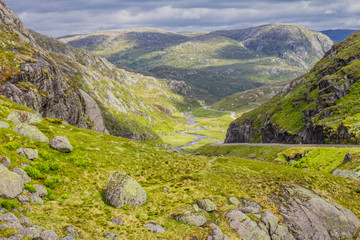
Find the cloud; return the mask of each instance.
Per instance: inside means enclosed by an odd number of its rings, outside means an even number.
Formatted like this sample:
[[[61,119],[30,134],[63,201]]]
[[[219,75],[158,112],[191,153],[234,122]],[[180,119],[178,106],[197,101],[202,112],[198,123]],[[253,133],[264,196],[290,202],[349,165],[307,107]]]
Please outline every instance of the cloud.
[[[360,24],[357,16],[360,12],[360,4],[355,0],[315,0],[309,1],[287,0],[261,0],[257,1],[233,0],[226,0],[220,1],[216,0],[185,0],[181,1],[167,0],[153,0],[149,1],[141,0],[59,0],[55,1],[43,0],[4,0],[18,15],[28,27],[40,32],[53,36],[93,32],[101,30],[146,27],[153,27],[176,31],[186,30],[191,31],[206,31],[224,29],[244,28],[269,23],[295,23],[314,30],[341,28],[360,28]]]

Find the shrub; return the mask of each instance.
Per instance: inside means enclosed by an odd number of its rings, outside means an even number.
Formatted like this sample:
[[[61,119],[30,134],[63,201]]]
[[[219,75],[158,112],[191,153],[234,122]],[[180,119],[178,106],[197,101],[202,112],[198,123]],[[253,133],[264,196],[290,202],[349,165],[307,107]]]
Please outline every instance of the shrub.
[[[1,206],[6,209],[9,210],[10,210],[16,207],[16,204],[11,200],[4,200],[1,202]]]
[[[61,197],[63,199],[68,199],[69,198],[68,194],[64,193],[66,194],[62,194]]]
[[[55,171],[59,169],[61,165],[61,163],[57,162],[49,162],[49,164],[50,170]]]
[[[10,150],[15,150],[21,147],[23,145],[17,142],[10,142],[6,144],[5,143],[4,147]]]
[[[24,168],[24,169],[29,176],[33,179],[40,179],[42,177],[42,173],[36,168],[32,166],[28,166]]]
[[[50,188],[51,189],[55,189],[56,187],[56,182],[57,184],[60,180],[60,178],[56,177],[51,177],[53,178],[49,178],[44,181],[44,185]]]
[[[45,118],[45,120],[51,123],[58,124],[62,124],[63,122],[63,120],[62,119],[58,119],[54,118],[55,119],[51,118]]]
[[[88,166],[89,166],[89,162],[85,159],[80,157],[71,157],[70,160],[72,162],[77,166],[80,167],[84,167],[84,168]]]
[[[48,173],[50,169],[49,162],[36,162],[32,164],[32,167],[36,168],[38,170],[42,173]]]
[[[36,187],[32,184],[25,184],[24,187],[24,189],[29,191],[31,193],[35,193],[36,191]]]

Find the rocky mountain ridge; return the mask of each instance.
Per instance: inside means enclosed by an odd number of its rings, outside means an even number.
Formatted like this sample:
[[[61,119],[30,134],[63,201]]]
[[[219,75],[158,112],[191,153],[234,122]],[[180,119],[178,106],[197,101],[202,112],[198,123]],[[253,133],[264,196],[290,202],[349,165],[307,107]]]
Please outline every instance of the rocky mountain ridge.
[[[184,109],[196,102],[192,96],[192,91],[185,83],[162,80],[131,73],[117,68],[106,60],[82,50],[76,49],[48,37],[28,30],[11,10],[1,2],[1,35],[3,62],[1,68],[1,81],[0,94],[12,99],[14,102],[25,105],[39,112],[45,117],[58,118],[78,127],[89,128],[99,132],[109,132],[114,135],[136,139],[157,138],[156,131],[161,131],[162,126],[165,131],[171,131],[171,125],[182,121],[174,117],[170,113],[179,112],[180,107]],[[188,96],[175,94],[171,88]],[[149,101],[144,99],[154,99]]]
[[[267,143],[271,142],[288,143],[312,143],[359,144],[359,128],[357,124],[359,103],[357,95],[359,90],[359,43],[359,31],[342,42],[334,45],[326,54],[314,67],[310,72],[292,81],[276,96],[262,106],[236,120],[230,125],[225,142],[262,142]]]
[[[83,48],[104,57],[116,65],[125,66],[148,75],[169,79],[183,80],[193,87],[197,97],[212,103],[216,100],[238,92],[257,87],[272,82],[289,80],[305,72],[330,48],[332,41],[325,35],[305,29],[299,26],[288,24],[271,24],[252,28],[236,30],[222,31],[207,33],[177,33],[154,29],[115,30],[67,37],[59,39],[73,46]]]

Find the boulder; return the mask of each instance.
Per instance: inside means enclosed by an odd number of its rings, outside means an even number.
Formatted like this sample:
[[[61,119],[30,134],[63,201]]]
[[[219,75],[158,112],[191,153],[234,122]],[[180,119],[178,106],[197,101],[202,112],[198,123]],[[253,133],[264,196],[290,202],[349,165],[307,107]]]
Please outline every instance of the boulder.
[[[5,156],[0,156],[0,165],[2,165],[6,167],[7,168],[9,168],[11,164],[11,163],[10,159]]]
[[[37,149],[26,148],[22,147],[22,148],[17,149],[17,153],[21,156],[25,157],[31,160],[37,159],[38,157],[38,153]]]
[[[59,240],[59,237],[58,236],[54,231],[50,230],[46,230],[42,232],[41,232],[40,236],[40,240]]]
[[[33,226],[33,225],[29,219],[27,217],[23,216],[19,218],[19,221],[22,226],[26,228],[29,227]]]
[[[332,174],[336,176],[347,178],[353,179],[354,180],[359,180],[360,176],[360,173],[358,172],[351,171],[347,170],[340,170],[336,169],[338,170],[334,170]]]
[[[279,196],[274,196],[273,201],[279,207],[280,213],[284,219],[283,221],[288,227],[296,239],[352,239],[357,232],[360,225],[359,221],[355,214],[349,210],[335,204],[333,200],[326,200],[313,192],[297,185],[295,185],[288,187],[282,187]]]
[[[21,231],[20,230],[20,234],[24,237],[37,238],[39,238],[42,231],[42,227],[34,225],[33,226],[26,228]]]
[[[250,213],[255,214],[261,211],[262,211],[262,206],[255,202],[249,199],[241,199],[241,203],[239,207],[240,211],[244,213]]]
[[[267,240],[271,240],[271,238],[266,230],[265,226],[259,225],[255,222],[253,221],[245,214],[239,208],[234,210],[233,210],[226,214],[226,218],[231,228],[233,228],[243,240],[249,240],[258,239]]]
[[[23,136],[25,136],[37,141],[47,143],[49,142],[49,140],[37,127],[29,125],[25,123],[24,123],[17,125],[14,131]]]
[[[23,180],[19,175],[15,173],[8,170],[5,166],[1,165],[0,166],[0,198],[12,199],[18,196],[23,190],[24,185]]]
[[[183,222],[191,226],[195,226],[199,227],[203,225],[207,222],[207,218],[201,214],[199,213],[190,213],[185,215],[179,214],[181,215],[176,215],[175,214],[174,219],[178,221]]]
[[[59,240],[76,240],[74,236],[70,234],[68,235],[63,237]]]
[[[13,112],[8,115],[7,120],[11,121],[15,124],[18,125],[22,123],[41,123],[41,121],[42,119],[40,114],[27,112],[28,111],[18,111],[18,110]]]
[[[9,124],[5,122],[1,121],[0,122],[0,128],[9,128]]]
[[[6,213],[0,216],[0,222],[13,221],[18,221],[17,217],[12,213]]]
[[[57,136],[52,139],[51,139],[50,143],[50,147],[60,152],[65,153],[69,153],[73,151],[73,148],[69,141],[67,137],[63,136]]]
[[[277,229],[278,227],[278,220],[271,212],[267,211],[263,213],[261,217],[261,221],[264,223],[270,234],[271,235],[273,235]]]
[[[228,199],[229,203],[236,206],[237,208],[240,204],[240,201],[235,197],[233,196]]]
[[[38,194],[34,193],[32,194],[31,194],[29,198],[30,198],[31,203],[36,204],[42,204],[40,205],[44,204],[44,201],[43,200]]]
[[[215,224],[214,223],[210,223],[209,226],[212,231],[207,238],[207,240],[231,240],[225,235],[224,235],[220,228]]]
[[[28,197],[24,195],[20,195],[18,197],[17,195],[17,199],[19,200],[19,203],[20,201],[23,205],[30,204],[30,201]]]
[[[347,163],[351,161],[353,156],[351,152],[350,152],[346,154],[343,161],[343,164]]]
[[[74,226],[70,225],[71,226],[67,226],[65,229],[65,232],[69,234],[70,235],[74,236],[75,237],[80,237],[79,233],[78,232]]]
[[[31,179],[28,175],[23,169],[19,168],[15,168],[14,167],[13,172],[17,174],[23,179],[23,183],[25,184],[30,182],[31,180]]]
[[[121,173],[116,171],[113,171],[110,176],[106,191],[105,197],[107,202],[112,206],[119,208],[126,205],[135,206],[140,206],[145,203],[146,199],[147,199],[147,195],[145,191],[135,180],[130,177],[125,173]]]
[[[46,189],[42,186],[37,184],[34,184],[35,188],[36,188],[36,192],[35,192],[39,197],[43,197],[47,195],[48,195],[48,193]]]
[[[157,233],[162,234],[160,233],[165,233],[165,229],[160,225],[156,223],[152,222],[148,223],[147,222],[146,226],[149,230],[155,233]]]
[[[211,212],[216,210],[217,208],[216,206],[211,200],[207,199],[200,199],[202,200],[197,200],[197,204],[198,204],[200,208],[208,212]]]

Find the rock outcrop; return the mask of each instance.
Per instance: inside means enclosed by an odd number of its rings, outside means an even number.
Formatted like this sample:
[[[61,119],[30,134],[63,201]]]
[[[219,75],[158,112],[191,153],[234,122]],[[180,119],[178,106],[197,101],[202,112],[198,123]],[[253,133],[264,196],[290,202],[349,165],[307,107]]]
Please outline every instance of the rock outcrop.
[[[356,172],[348,170],[341,170],[338,169],[334,170],[332,174],[336,176],[344,177],[345,178],[349,178],[355,180],[360,180],[360,173],[358,172]]]
[[[135,206],[139,206],[145,203],[146,199],[147,199],[147,195],[144,189],[132,178],[125,173],[121,173],[114,170],[110,175],[105,195],[106,200],[110,205],[116,207],[114,208],[119,208],[126,205]]]

